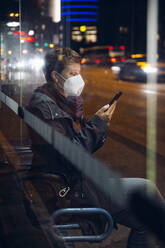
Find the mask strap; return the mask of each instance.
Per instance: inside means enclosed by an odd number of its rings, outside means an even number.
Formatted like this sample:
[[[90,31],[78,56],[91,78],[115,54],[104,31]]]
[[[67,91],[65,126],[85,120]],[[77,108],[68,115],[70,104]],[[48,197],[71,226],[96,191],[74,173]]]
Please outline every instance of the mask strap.
[[[62,87],[61,83],[57,82],[57,84],[59,87],[59,88],[63,90],[63,85]],[[61,74],[56,71],[57,74],[65,81],[66,80]]]
[[[62,79],[66,80],[66,78],[64,78],[61,74],[56,71],[56,72]]]

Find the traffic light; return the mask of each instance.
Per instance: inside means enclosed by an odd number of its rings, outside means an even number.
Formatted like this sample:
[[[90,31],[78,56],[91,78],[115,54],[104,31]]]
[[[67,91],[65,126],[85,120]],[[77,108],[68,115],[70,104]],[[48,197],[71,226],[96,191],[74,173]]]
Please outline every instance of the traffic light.
[[[54,44],[50,43],[52,44],[49,44],[49,47],[52,48],[54,47]]]
[[[44,44],[44,47],[48,47],[48,43],[46,41]]]
[[[39,43],[37,42],[35,42],[35,46],[38,47],[39,47]]]

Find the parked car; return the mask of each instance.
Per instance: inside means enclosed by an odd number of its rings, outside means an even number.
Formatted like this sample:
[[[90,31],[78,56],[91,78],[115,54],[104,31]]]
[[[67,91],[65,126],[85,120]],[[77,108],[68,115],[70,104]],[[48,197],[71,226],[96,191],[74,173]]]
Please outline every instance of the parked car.
[[[149,73],[157,73],[158,79],[160,81],[165,81],[165,61],[159,60],[157,64],[157,67],[153,67],[153,66],[148,64],[146,58],[146,56],[140,56],[142,57],[132,58],[128,59],[122,63],[119,63],[114,66],[112,66],[112,70],[119,80],[127,80],[146,81],[148,72]]]

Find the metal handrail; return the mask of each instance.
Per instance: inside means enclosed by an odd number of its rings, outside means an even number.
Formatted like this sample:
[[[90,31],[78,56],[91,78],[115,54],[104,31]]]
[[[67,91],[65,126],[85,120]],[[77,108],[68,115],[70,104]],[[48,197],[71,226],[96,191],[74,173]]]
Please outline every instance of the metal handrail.
[[[105,216],[108,224],[108,227],[107,227],[105,232],[101,234],[97,235],[93,235],[73,236],[59,236],[59,235],[55,233],[55,235],[62,239],[63,241],[80,242],[97,242],[105,240],[110,234],[112,232],[113,228],[113,220],[110,214],[105,209],[99,208],[64,208],[56,211],[52,214],[50,224],[56,229],[62,229],[60,228],[69,229],[73,229],[78,228],[78,224],[55,225],[55,221],[59,216],[64,214],[67,215],[82,215],[97,214],[101,214]]]

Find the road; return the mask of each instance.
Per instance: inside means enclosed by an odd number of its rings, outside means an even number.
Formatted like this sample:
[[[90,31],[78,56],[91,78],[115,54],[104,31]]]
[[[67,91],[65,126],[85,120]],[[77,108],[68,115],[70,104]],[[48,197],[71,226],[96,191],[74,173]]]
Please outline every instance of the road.
[[[116,80],[110,69],[98,67],[83,67],[81,72],[86,84],[83,94],[84,100],[85,118],[90,118],[97,110],[110,101],[116,92],[121,91],[124,93],[123,94],[118,102],[116,110],[111,121],[110,129],[107,140],[103,147],[95,153],[95,156],[124,177],[146,177],[146,102],[147,94],[153,96],[157,95],[157,149],[156,153],[157,159],[157,179],[156,183],[165,198],[165,189],[164,185],[165,171],[164,167],[165,157],[165,131],[164,133],[165,120],[164,116],[165,112],[165,83],[158,83],[155,90],[148,90],[146,83],[130,82]],[[1,130],[8,139],[10,141],[20,138],[26,139],[28,136],[27,130],[24,124],[18,119],[16,119],[14,114],[3,105],[1,107],[1,121],[0,126]],[[43,78],[38,78],[34,75],[25,74],[25,78],[22,82],[22,99],[23,105],[26,105],[32,92],[36,87],[44,82]],[[19,91],[17,89],[15,95],[12,93],[14,98],[19,102],[20,94],[18,98]],[[119,235],[120,239],[125,238],[125,231],[124,234]],[[38,76],[42,76],[39,73]]]
[[[85,68],[82,72],[84,78],[86,82],[86,87],[84,91],[85,107],[85,114],[88,118],[100,108],[109,102],[117,91],[122,91],[123,94],[118,102],[116,111],[111,122],[109,136],[103,148],[95,154],[95,155],[117,171],[123,176],[134,177],[146,177],[146,102],[147,94],[156,95],[157,97],[157,183],[163,188],[163,178],[160,177],[165,174],[163,169],[165,156],[164,145],[165,139],[164,126],[165,122],[164,118],[165,88],[165,83],[157,84],[156,90],[148,90],[146,83],[130,82],[116,80],[110,70],[102,68],[91,68],[89,69]]]

